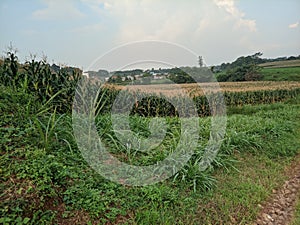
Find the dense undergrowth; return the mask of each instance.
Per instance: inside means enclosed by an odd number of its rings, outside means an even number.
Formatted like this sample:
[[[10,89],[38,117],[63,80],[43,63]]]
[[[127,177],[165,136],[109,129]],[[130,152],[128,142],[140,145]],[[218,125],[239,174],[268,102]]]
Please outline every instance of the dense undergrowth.
[[[201,156],[205,143],[209,136],[210,118],[199,118],[199,123],[201,130],[198,148],[189,163],[175,176],[164,182],[144,187],[126,187],[106,180],[90,168],[80,154],[73,139],[70,115],[42,110],[44,106],[36,101],[36,97],[26,93],[18,92],[8,87],[1,86],[0,107],[1,119],[0,130],[2,139],[0,143],[1,151],[1,222],[9,224],[38,224],[63,223],[75,217],[80,212],[86,215],[86,221],[97,221],[101,224],[109,222],[126,221],[130,224],[185,224],[185,213],[188,208],[195,209],[197,202],[196,198],[200,199],[216,187],[216,178],[214,174],[221,169],[232,171],[236,166],[237,154],[263,155],[271,160],[280,160],[294,156],[299,151],[299,140],[296,135],[300,125],[296,122],[299,118],[299,104],[297,99],[292,100],[288,103],[278,103],[271,105],[265,105],[237,107],[228,108],[229,115],[226,135],[220,151],[211,168],[204,172],[200,172],[196,162]],[[100,124],[99,130],[106,128],[105,137],[121,160],[133,163],[149,163],[159,160],[167,155],[171,145],[176,145],[176,141],[171,141],[175,136],[166,137],[165,146],[156,151],[140,156],[122,149],[118,143],[112,144],[110,135],[109,116],[102,115],[97,119]],[[147,130],[145,125],[149,122],[150,118],[132,116],[132,129],[146,136]],[[176,118],[168,117],[167,121],[170,126],[178,126]],[[175,208],[176,214],[170,213]]]
[[[32,61],[27,63],[24,68],[18,68],[17,60],[11,52],[1,68],[0,103],[0,155],[1,190],[0,201],[0,224],[112,224],[116,223],[131,224],[225,224],[233,217],[235,221],[245,223],[253,219],[256,205],[271,191],[269,186],[274,185],[271,180],[263,184],[253,185],[257,176],[262,176],[261,180],[271,176],[275,177],[280,174],[279,169],[272,174],[266,172],[262,175],[253,175],[251,182],[239,182],[240,161],[248,161],[258,164],[262,161],[268,166],[279,168],[282,162],[286,162],[299,152],[299,108],[299,90],[288,91],[284,90],[225,94],[228,118],[226,134],[217,156],[207,170],[201,171],[198,164],[202,157],[207,141],[210,136],[211,120],[206,98],[194,99],[198,108],[200,130],[196,150],[184,168],[166,181],[143,187],[130,187],[108,181],[90,167],[81,154],[74,139],[71,113],[72,101],[78,76],[74,72],[66,71],[51,72],[47,63]],[[150,134],[148,127],[154,115],[164,117],[167,125],[166,135],[162,143],[151,152],[141,153],[122,144],[115,135],[109,112],[118,91],[105,89],[100,92],[105,106],[98,110],[95,122],[100,136],[118,159],[127,163],[138,165],[147,165],[163,159],[175,148],[180,138],[180,122],[174,107],[165,101],[154,98],[146,98],[134,108],[130,116],[130,127],[136,134],[146,137]],[[233,174],[230,182],[238,187],[236,194],[241,197],[237,198],[230,195],[229,183],[221,184],[217,181],[225,178],[224,174]],[[242,209],[240,214],[235,214],[234,209]],[[204,209],[203,203],[207,203],[209,207]]]

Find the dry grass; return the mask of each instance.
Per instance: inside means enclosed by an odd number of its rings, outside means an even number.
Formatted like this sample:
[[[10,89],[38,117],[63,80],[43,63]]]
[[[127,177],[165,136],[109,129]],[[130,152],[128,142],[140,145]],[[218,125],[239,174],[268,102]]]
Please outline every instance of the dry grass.
[[[285,60],[283,61],[271,62],[260,64],[259,66],[266,68],[275,68],[292,67],[300,67],[300,60]]]
[[[110,85],[109,87],[117,89],[125,89],[131,91],[139,91],[147,93],[160,94],[167,96],[177,96],[185,93],[189,95],[196,96],[203,95],[204,90],[206,93],[219,91],[228,92],[243,92],[248,91],[271,90],[277,90],[282,89],[289,90],[297,88],[300,88],[300,82],[292,81],[282,81],[278,82],[270,81],[257,81],[255,82],[222,82],[218,83],[184,84],[170,84],[148,85],[132,85],[122,86]]]

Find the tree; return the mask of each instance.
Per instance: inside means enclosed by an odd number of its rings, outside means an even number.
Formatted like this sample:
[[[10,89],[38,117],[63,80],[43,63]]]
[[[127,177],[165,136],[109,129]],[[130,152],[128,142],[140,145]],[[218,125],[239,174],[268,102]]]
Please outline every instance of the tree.
[[[201,56],[199,56],[198,59],[199,66],[201,69],[204,65],[203,61],[203,57]]]
[[[251,65],[248,69],[245,75],[245,81],[257,81],[261,79],[260,68],[256,65]]]
[[[236,67],[233,69],[228,70],[226,73],[221,76],[218,76],[218,80],[219,82],[230,81],[234,82],[237,81],[255,81],[260,79],[261,77],[261,76],[259,72],[259,68],[257,65],[253,64],[249,65],[245,64],[244,65]]]

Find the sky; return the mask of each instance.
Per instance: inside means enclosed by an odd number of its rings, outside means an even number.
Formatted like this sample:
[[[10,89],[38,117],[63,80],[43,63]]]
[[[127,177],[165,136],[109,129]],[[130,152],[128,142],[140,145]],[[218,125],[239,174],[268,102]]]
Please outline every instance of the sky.
[[[263,57],[267,58],[296,55],[300,55],[300,0],[163,0],[25,0],[0,0],[0,48],[2,56],[10,43],[17,49],[20,61],[24,61],[35,55],[39,58],[46,55],[50,63],[54,63],[75,66],[86,70],[94,60],[119,46],[134,42],[142,42],[146,40],[153,40],[173,43],[191,50],[197,55],[203,56],[206,65],[216,65],[226,62],[230,62],[243,55],[249,55],[259,52],[263,52]],[[197,65],[197,58],[184,63],[190,66]],[[154,51],[158,52],[162,49],[157,47]],[[176,57],[180,66],[180,57]],[[95,70],[107,68],[91,68]]]

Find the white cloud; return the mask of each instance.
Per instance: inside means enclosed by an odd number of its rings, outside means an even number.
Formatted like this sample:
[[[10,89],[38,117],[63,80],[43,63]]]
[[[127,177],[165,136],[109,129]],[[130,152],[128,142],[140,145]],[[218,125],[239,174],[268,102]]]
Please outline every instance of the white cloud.
[[[139,1],[135,0],[128,1],[102,0],[81,0],[89,4],[91,8],[102,13],[104,11],[110,16],[119,22],[119,29],[118,40],[123,42],[144,39],[161,39],[170,41],[174,41],[183,36],[190,36],[200,31],[204,32],[212,27],[218,30],[230,30],[234,29],[238,32],[252,32],[256,31],[256,20],[245,19],[245,14],[238,9],[234,0],[213,0],[191,1],[187,4],[183,2],[176,2],[176,4],[172,1],[157,1],[143,0]]]
[[[248,19],[245,14],[239,9],[234,0],[205,0],[189,1],[189,2],[165,0],[166,1],[144,0],[116,1],[115,0],[80,0],[87,4],[93,11],[105,16],[108,21],[114,21],[115,29],[113,35],[112,41],[117,45],[133,41],[150,40],[156,40],[169,41],[181,44],[203,55],[208,64],[217,58],[216,52],[223,52],[234,57],[237,55],[246,54],[250,51],[252,52],[256,44],[255,39],[257,34],[256,30],[256,21]],[[104,27],[112,25],[104,23]]]
[[[34,19],[50,20],[59,20],[78,19],[84,17],[84,14],[77,9],[74,5],[74,1],[68,0],[62,0],[64,1],[56,0],[46,0],[42,1],[46,4],[46,7],[42,9],[37,10],[32,13],[32,15]]]
[[[217,6],[221,8],[223,8],[230,14],[235,17],[243,17],[244,15],[245,14],[241,12],[236,8],[234,0],[216,0],[214,1]]]
[[[180,44],[204,56],[206,63],[209,64],[217,58],[222,56],[219,52],[235,57],[237,55],[246,54],[253,49],[255,44],[253,38],[256,32],[256,22],[247,18],[244,12],[239,9],[234,0],[196,0],[187,2],[167,0],[163,1],[155,0],[130,0],[126,1],[110,0],[80,0],[82,4],[89,7],[93,15],[97,14],[99,21],[94,20],[94,24],[85,24],[68,31],[94,37],[105,33],[105,37],[109,36],[110,46],[114,46],[133,41],[150,40],[155,40],[168,41]],[[80,18],[84,16],[75,6],[70,0],[62,1],[46,0],[46,8],[34,12],[35,18],[46,19],[61,18]],[[105,30],[110,34],[102,32]],[[86,18],[90,15],[86,13]]]
[[[245,27],[249,29],[249,31],[254,32],[257,30],[256,27],[256,21],[254,20],[245,19],[245,13],[241,12],[237,7],[234,0],[214,0],[215,3],[218,7],[223,9],[228,13],[235,19],[237,20],[236,22],[236,26],[239,27]]]
[[[239,28],[241,27],[245,27],[249,29],[249,31],[253,32],[257,31],[256,25],[256,21],[255,20],[251,20],[239,19],[236,24]]]
[[[298,27],[299,26],[299,22],[295,22],[297,23],[292,24],[291,23],[288,27],[292,29],[294,29]]]

